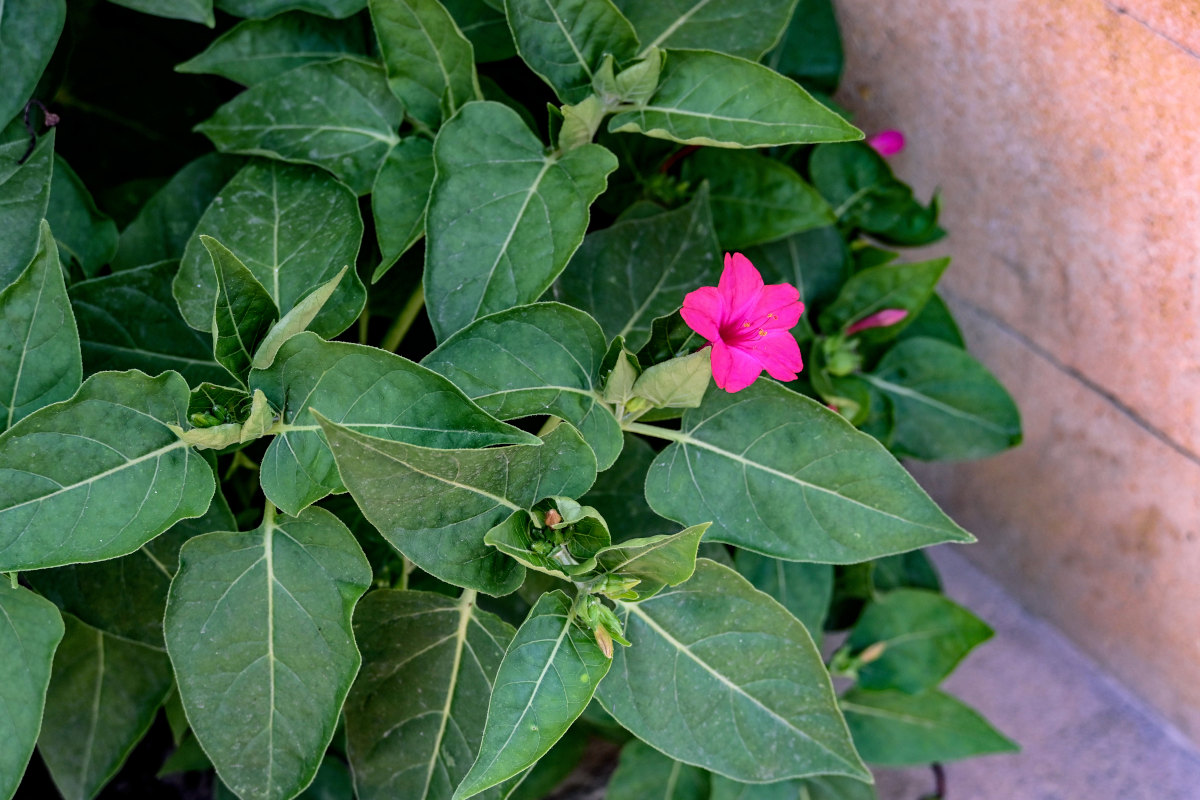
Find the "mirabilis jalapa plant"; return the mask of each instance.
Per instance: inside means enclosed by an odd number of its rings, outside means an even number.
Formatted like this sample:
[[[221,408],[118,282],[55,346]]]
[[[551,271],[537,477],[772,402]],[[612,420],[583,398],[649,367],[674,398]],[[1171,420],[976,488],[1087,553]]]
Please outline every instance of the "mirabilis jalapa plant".
[[[1005,390],[971,355],[935,286],[948,260],[902,263],[893,248],[937,241],[938,200],[922,206],[882,159],[898,141],[863,137],[826,99],[840,72],[840,41],[826,0],[296,0],[217,0],[225,33],[177,69],[245,85],[198,128],[218,149],[185,165],[118,228],[55,148],[75,135],[70,111],[38,119],[36,102],[69,104],[70,67],[47,68],[67,16],[64,0],[9,0],[0,27],[0,74],[0,469],[0,797],[12,797],[35,747],[64,797],[95,797],[163,711],[179,748],[163,771],[216,768],[216,792],[263,799],[320,796],[451,800],[542,797],[576,762],[588,734],[626,742],[607,797],[752,798],[873,798],[867,766],[920,764],[1008,750],[1011,743],[937,685],[991,630],[944,596],[922,546],[969,540],[895,460],[980,458],[1018,443],[1020,418]],[[214,24],[212,0],[120,0],[152,14]],[[818,648],[824,630],[850,631],[826,665]]]

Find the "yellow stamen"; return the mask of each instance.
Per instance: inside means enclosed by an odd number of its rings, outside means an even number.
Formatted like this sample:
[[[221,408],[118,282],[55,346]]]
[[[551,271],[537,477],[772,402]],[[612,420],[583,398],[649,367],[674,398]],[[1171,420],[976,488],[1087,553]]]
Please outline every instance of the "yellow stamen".
[[[746,322],[743,322],[743,327],[750,327],[751,325],[752,324],[748,321],[744,321]]]
[[[759,329],[757,333],[758,337],[762,337],[766,335],[766,331],[762,329]]]

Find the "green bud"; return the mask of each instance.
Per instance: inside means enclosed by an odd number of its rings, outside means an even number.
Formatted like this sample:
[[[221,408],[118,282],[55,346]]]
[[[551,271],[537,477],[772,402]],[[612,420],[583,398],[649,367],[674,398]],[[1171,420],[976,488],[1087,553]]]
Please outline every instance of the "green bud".
[[[647,368],[633,386],[633,395],[644,399],[656,408],[698,408],[709,385],[712,372],[710,348],[705,347],[697,352],[660,363]]]
[[[634,384],[638,377],[640,369],[636,362],[635,356],[622,348],[618,355],[615,363],[606,380],[602,396],[605,402],[616,404],[625,402],[629,398]]]
[[[657,90],[662,68],[665,62],[666,52],[656,47],[643,59],[635,63],[617,75],[615,81],[617,94],[622,102],[640,105],[649,100]]]
[[[601,577],[592,585],[592,591],[612,599],[631,600],[637,599],[638,594],[631,590],[642,582],[638,578],[609,574]]]
[[[862,356],[858,352],[858,339],[848,339],[841,335],[826,337],[822,342],[822,350],[825,357],[825,369],[832,375],[839,377],[849,375],[860,370],[863,362]]]

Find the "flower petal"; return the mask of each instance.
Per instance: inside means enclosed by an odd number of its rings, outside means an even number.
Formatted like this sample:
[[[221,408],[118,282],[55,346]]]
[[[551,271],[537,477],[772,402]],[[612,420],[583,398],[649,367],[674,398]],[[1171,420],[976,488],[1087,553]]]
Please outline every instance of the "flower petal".
[[[714,380],[717,386],[731,393],[739,391],[751,385],[762,372],[763,366],[749,351],[728,345],[721,341],[717,341],[712,348],[711,361]]]
[[[725,322],[734,321],[751,316],[764,286],[763,280],[760,273],[746,257],[740,253],[726,254],[724,268],[718,283],[718,290],[727,304],[728,312]]]
[[[710,342],[716,341],[720,338],[719,331],[726,308],[725,302],[717,288],[708,286],[690,292],[685,296],[680,314],[691,329]]]
[[[845,331],[845,335],[852,335],[866,329],[892,326],[907,318],[909,312],[904,309],[885,309],[868,316],[848,326]]]
[[[755,353],[757,360],[768,372],[771,376],[781,381],[795,380],[803,367],[803,363],[800,349],[794,337],[787,331],[770,331],[760,341]]]
[[[866,143],[884,157],[888,157],[902,151],[905,146],[905,139],[902,132],[898,130],[884,130],[867,138]]]
[[[789,330],[797,324],[805,306],[800,300],[799,289],[789,284],[772,284],[764,287],[753,315],[760,320],[758,327],[768,330]]]

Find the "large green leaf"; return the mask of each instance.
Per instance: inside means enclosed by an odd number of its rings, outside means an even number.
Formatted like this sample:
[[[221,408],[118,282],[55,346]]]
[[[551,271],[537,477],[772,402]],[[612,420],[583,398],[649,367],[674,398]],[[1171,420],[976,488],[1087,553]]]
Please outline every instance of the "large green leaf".
[[[596,477],[593,453],[573,427],[563,424],[546,436],[541,446],[520,445],[476,450],[434,450],[367,436],[319,418],[332,448],[343,481],[368,520],[394,545],[420,568],[443,580],[498,596],[514,591],[523,581],[525,569],[483,542],[488,531],[515,511],[532,507],[537,501],[550,496],[577,497],[588,489]]]
[[[54,238],[47,223],[43,221],[40,227],[39,248],[32,261],[15,282],[0,292],[0,357],[0,432],[39,408],[70,397],[79,387],[82,377],[79,337],[68,298]]]
[[[55,650],[64,634],[64,624],[57,609],[51,603],[25,588],[11,586],[8,581],[0,581],[0,707],[4,708],[0,716],[0,798],[11,799],[19,787],[24,770],[34,748],[43,720],[43,710]]]
[[[163,618],[170,582],[177,569],[179,550],[186,541],[200,533],[236,529],[236,522],[223,496],[218,491],[207,513],[201,517],[181,521],[128,556],[91,563],[73,564],[46,570],[34,570],[23,573],[24,579],[41,594],[84,623],[119,638],[159,648],[163,648]]]
[[[700,407],[684,413],[682,431],[666,434],[675,441],[657,457],[647,477],[646,496],[655,512],[688,525],[714,521],[707,538],[780,558],[827,563],[852,563],[947,541],[968,542],[974,538],[953,523],[880,444],[819,403],[772,382],[762,380],[733,395],[712,386]]]
[[[204,24],[211,28],[215,23],[213,11],[213,0],[111,0],[117,4],[146,13],[168,18],[181,19]]]
[[[285,11],[302,10],[321,16],[335,18],[345,18],[366,7],[368,0],[215,0],[215,5],[219,9],[236,16],[257,19],[265,19]]]
[[[653,320],[678,310],[687,292],[706,284],[715,285],[720,275],[721,261],[706,189],[702,188],[688,205],[676,210],[641,219],[627,220],[588,235],[552,290],[555,298],[589,312],[600,324],[609,339],[623,335],[628,349],[638,351],[649,340]]]
[[[900,309],[908,312],[908,316],[903,322],[888,326],[863,330],[856,335],[868,343],[879,343],[895,337],[921,310],[932,295],[938,281],[950,262],[949,258],[940,258],[922,262],[891,264],[867,268],[854,274],[842,287],[835,301],[822,311],[819,320],[821,330],[828,334],[836,333],[880,311],[887,309]]]
[[[117,250],[118,236],[116,225],[110,217],[99,210],[83,182],[62,157],[56,155],[53,168],[51,190],[46,217],[52,228],[66,264],[70,258],[79,265],[85,275],[93,276],[105,265],[111,261]]]
[[[210,533],[190,539],[180,551],[180,568],[172,584],[165,619],[166,642],[188,720],[223,781],[245,800],[255,798],[284,800],[295,796],[311,781],[332,738],[343,702],[361,662],[350,623],[354,605],[371,583],[370,566],[350,531],[328,511],[311,507],[296,518],[277,516],[270,504],[264,521],[255,531]]]
[[[761,272],[766,283],[790,283],[800,290],[801,300],[809,306],[827,303],[833,299],[842,285],[850,276],[850,260],[847,245],[836,227],[830,226],[811,230],[777,241],[744,249],[743,253]]]
[[[458,28],[452,16],[438,0],[372,0],[369,5],[391,91],[403,104],[405,114],[434,129],[461,106],[472,100],[481,99],[475,72],[472,45]]]
[[[610,0],[505,0],[505,8],[520,57],[553,88],[561,101],[568,104],[578,103],[592,93],[592,79],[605,54],[610,54],[620,63],[631,61],[637,53],[638,39],[633,27]]]
[[[599,470],[607,469],[616,459],[622,447],[622,434],[616,419],[600,396],[601,364],[606,350],[604,334],[593,319],[578,309],[556,303],[540,303],[506,310],[480,319],[450,337],[423,360],[422,364],[446,376],[488,412],[504,420],[546,413],[558,415],[577,427],[596,454]]]
[[[134,368],[153,374],[169,370],[176,370],[191,384],[229,381],[229,373],[214,360],[211,338],[188,325],[181,316],[171,292],[171,283],[178,270],[177,261],[162,261],[73,284],[68,291],[78,328],[85,372],[90,374],[104,370]]]
[[[701,558],[691,580],[637,604],[619,604],[618,615],[624,619],[631,647],[616,649],[612,671],[597,693],[602,705],[627,729],[668,756],[739,780],[765,782],[819,774],[835,774],[869,778],[850,741],[846,725],[838,711],[830,679],[808,632],[782,607],[729,568]]]
[[[843,48],[832,0],[800,0],[778,44],[762,59],[766,65],[779,72],[831,93],[837,89],[843,67]]]
[[[620,456],[613,466],[599,475],[594,485],[579,502],[597,509],[606,520],[611,520],[616,524],[611,533],[615,543],[630,539],[669,534],[677,530],[678,525],[655,514],[646,502],[644,489],[646,474],[655,456],[654,450],[640,437],[626,434]]]
[[[266,289],[283,315],[313,290],[329,281],[346,265],[354,265],[364,230],[356,199],[342,184],[318,170],[274,162],[251,162],[224,186],[196,226],[195,233],[208,235],[223,243],[243,262]],[[172,290],[185,320],[194,328],[210,332],[217,289],[211,258],[197,236],[189,240]],[[352,270],[342,281],[311,326],[320,335],[332,338],[354,322],[365,303],[365,288]]]
[[[411,136],[402,140],[389,152],[376,177],[371,197],[371,206],[382,260],[372,276],[372,281],[378,281],[416,241],[425,235],[425,214],[435,174],[431,142],[424,138]]]
[[[735,56],[700,50],[670,50],[667,55],[658,89],[645,105],[616,114],[608,123],[610,132],[641,132],[649,136],[689,144],[729,147],[763,147],[785,144],[856,140],[863,134],[809,95],[801,86],[763,66]]]
[[[90,800],[113,777],[150,726],[173,685],[170,661],[163,650],[119,638],[91,627],[68,614],[64,617],[66,633],[56,652],[52,674],[46,697],[46,711],[37,747],[63,800]]]
[[[359,20],[336,21],[293,10],[264,20],[243,21],[217,38],[205,51],[175,67],[177,72],[217,74],[248,86],[258,83],[305,64],[333,59],[345,55],[366,55],[368,48],[363,26]]]
[[[712,792],[710,800],[876,800],[875,789],[871,784],[845,777],[835,776],[820,776],[799,780],[794,780],[768,784],[754,784],[740,783],[715,774],[712,778]]]
[[[885,394],[893,405],[895,422],[890,447],[897,454],[928,460],[946,460],[980,458],[996,454],[1021,443],[1022,431],[1019,410],[1003,385],[980,363],[969,354],[949,343],[929,338],[916,338],[901,342],[889,351],[873,372],[859,376]]]
[[[1019,748],[1016,744],[999,732],[975,711],[950,695],[934,689],[915,695],[897,691],[874,691],[854,689],[842,696],[840,704],[854,739],[855,746],[867,762],[887,766],[907,766],[955,760],[992,753],[1016,752]]]
[[[343,57],[336,60],[305,65],[257,83],[218,109],[210,119],[196,127],[222,151],[264,156],[294,163],[307,163],[326,168],[361,195],[369,192],[375,175],[387,152],[400,140],[397,131],[403,117],[403,108],[389,90],[383,69],[376,63],[353,57]]]
[[[606,176],[617,167],[615,156],[599,145],[585,145],[560,155],[550,154],[514,111],[496,102],[470,102],[441,128],[433,149],[437,173],[428,208],[426,261],[424,281],[429,317],[439,341],[480,317],[535,300],[550,286],[582,240],[588,224],[590,203],[606,188]]]
[[[570,599],[558,590],[542,595],[508,647],[497,674],[478,757],[452,797],[456,800],[464,800],[522,772],[548,751],[586,707],[611,664],[590,632],[576,623]]]
[[[440,0],[454,18],[460,30],[472,42],[476,62],[480,63],[503,60],[515,56],[515,45],[503,8],[503,2],[496,0],[495,6],[488,0]]]
[[[710,182],[710,204],[719,242],[723,250],[741,250],[749,246],[773,241],[814,228],[833,225],[836,221],[832,210],[818,192],[786,164],[756,152],[703,148],[683,162],[683,176],[695,185],[706,179]]]
[[[19,114],[34,91],[42,74],[49,62],[65,23],[66,15],[66,0],[8,0],[0,8],[0,73],[4,78],[0,85],[0,129]],[[0,270],[0,285],[4,285],[3,274]]]
[[[167,260],[177,260],[181,258],[197,224],[213,199],[242,166],[243,158],[210,153],[187,164],[147,201],[132,222],[121,232],[117,253],[112,263],[113,270],[126,270]]]
[[[261,483],[268,498],[290,515],[330,493],[345,491],[332,455],[313,414],[314,410],[340,425],[363,434],[434,448],[476,448],[499,444],[531,444],[539,441],[533,436],[488,415],[445,378],[400,356],[362,345],[324,341],[309,332],[288,339],[268,369],[251,373],[251,387],[262,390],[274,407],[281,410],[281,424],[262,462]]]
[[[833,568],[829,565],[786,561],[761,555],[747,550],[738,550],[735,560],[737,570],[757,588],[775,599],[804,624],[816,642],[820,642],[824,623],[833,594]]]
[[[897,589],[876,596],[866,607],[845,644],[851,653],[860,656],[869,646],[876,653],[857,669],[857,684],[860,688],[877,690],[896,689],[912,694],[933,688],[943,680],[972,649],[992,636],[991,628],[969,611],[936,592],[918,589]]]
[[[181,519],[202,515],[209,506],[215,487],[212,469],[201,456],[175,437],[166,424],[181,424],[187,410],[188,387],[178,374],[169,372],[153,379],[137,371],[100,373],[89,378],[71,399],[39,410],[0,435],[0,484],[5,490],[0,499],[0,570],[31,569],[112,558],[130,553]]]
[[[669,758],[653,748],[637,740],[632,740],[621,749],[620,760],[607,788],[604,800],[710,800],[710,775],[706,771]]]
[[[217,291],[212,325],[214,358],[245,386],[257,348],[279,317],[279,312],[271,296],[254,275],[227,247],[209,236],[201,235],[199,239],[209,253],[215,274]]]
[[[17,163],[27,149],[28,139],[21,135],[0,145],[0,288],[6,287],[17,279],[33,258],[39,247],[39,223],[45,217],[48,207],[52,178],[55,132],[52,130],[40,138],[34,150],[23,164]],[[6,23],[0,18],[0,27]]]
[[[500,619],[477,608],[474,592],[467,590],[457,599],[433,593],[383,590],[370,593],[356,610],[354,621],[357,641],[363,653],[363,667],[346,702],[347,755],[353,767],[359,800],[448,800],[476,757],[483,733],[487,704],[499,665],[515,630]],[[499,792],[486,795],[494,800]]]
[[[633,24],[645,48],[657,47],[713,50],[757,60],[778,41],[796,5],[796,0],[761,0],[755,3],[747,3],[742,0],[656,0],[650,3],[639,0],[615,0],[617,5]]]

